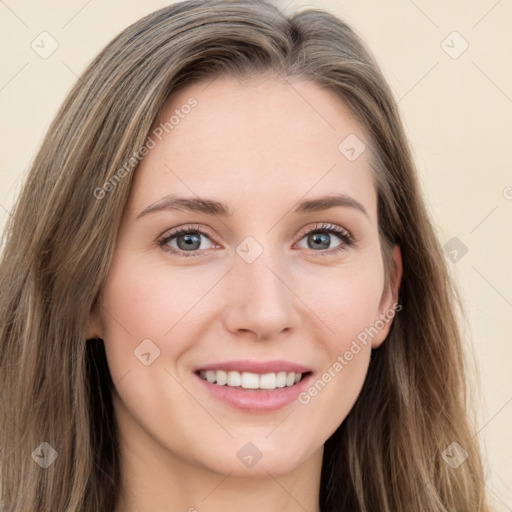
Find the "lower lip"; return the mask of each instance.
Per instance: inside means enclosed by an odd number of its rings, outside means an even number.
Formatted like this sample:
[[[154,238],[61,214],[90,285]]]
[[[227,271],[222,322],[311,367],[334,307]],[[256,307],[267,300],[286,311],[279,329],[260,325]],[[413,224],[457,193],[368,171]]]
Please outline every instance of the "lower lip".
[[[307,387],[312,377],[311,373],[302,378],[300,382],[289,387],[277,388],[273,390],[253,390],[236,387],[231,387],[226,385],[220,386],[202,379],[199,375],[195,375],[210,394],[226,404],[241,410],[248,412],[271,412],[282,408],[296,400],[298,395]]]

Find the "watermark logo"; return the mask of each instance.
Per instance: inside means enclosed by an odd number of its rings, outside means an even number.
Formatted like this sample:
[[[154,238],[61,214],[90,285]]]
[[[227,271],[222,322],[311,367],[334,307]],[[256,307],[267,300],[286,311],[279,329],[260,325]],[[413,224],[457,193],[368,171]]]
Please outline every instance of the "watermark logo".
[[[350,162],[354,161],[365,151],[366,147],[362,140],[354,134],[350,134],[339,144],[338,149]]]
[[[462,259],[468,251],[468,247],[457,237],[453,237],[443,246],[443,250],[448,259],[454,263],[456,263]]]
[[[252,236],[248,236],[237,246],[236,251],[238,255],[248,263],[254,262],[263,252],[263,248]]]
[[[465,38],[457,31],[452,31],[441,43],[441,48],[453,59],[457,59],[469,48],[469,44]]]
[[[468,457],[468,453],[460,444],[456,442],[452,442],[442,453],[442,457],[445,462],[453,469],[458,468]]]
[[[262,453],[253,443],[248,442],[237,452],[237,456],[242,463],[247,467],[250,468],[254,467],[257,463],[262,457]]]
[[[44,469],[48,468],[52,464],[53,464],[58,457],[58,453],[48,442],[43,442],[33,451],[31,455],[34,461],[40,466]]]
[[[148,366],[152,364],[160,355],[160,350],[156,344],[149,339],[144,339],[136,348],[134,351],[135,356],[143,365]]]
[[[56,39],[52,35],[45,31],[42,31],[31,43],[31,48],[43,59],[47,59],[58,49],[59,45]]]

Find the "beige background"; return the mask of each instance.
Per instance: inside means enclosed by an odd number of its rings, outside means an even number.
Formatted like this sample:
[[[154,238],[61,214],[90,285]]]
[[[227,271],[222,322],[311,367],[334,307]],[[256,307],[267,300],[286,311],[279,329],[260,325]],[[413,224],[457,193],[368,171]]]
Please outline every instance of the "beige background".
[[[484,448],[489,475],[488,487],[497,511],[512,511],[512,370],[512,264],[512,1],[398,0],[385,1],[351,0],[305,2],[284,0],[280,6],[318,6],[338,14],[353,26],[374,52],[395,93],[412,146],[425,192],[442,241],[457,237],[469,250],[456,263],[448,261],[459,282],[465,298],[471,333],[468,344],[473,347],[482,382],[472,381],[480,393],[479,420],[475,433]],[[29,165],[53,116],[77,77],[97,52],[124,28],[144,15],[172,2],[132,0],[77,0],[65,1],[0,0],[0,35],[4,61],[0,71],[0,103],[3,149],[1,155],[0,226],[4,224]],[[44,60],[30,47],[45,30],[59,43],[57,50]],[[470,46],[456,58],[466,44]]]

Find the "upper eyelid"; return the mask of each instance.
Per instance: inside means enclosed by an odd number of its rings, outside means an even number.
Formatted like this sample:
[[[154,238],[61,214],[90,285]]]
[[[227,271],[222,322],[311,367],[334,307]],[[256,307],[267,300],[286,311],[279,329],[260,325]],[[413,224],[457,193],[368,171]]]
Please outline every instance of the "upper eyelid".
[[[188,232],[188,231],[193,232],[199,232],[214,239],[215,237],[214,235],[210,234],[210,230],[204,227],[196,225],[186,225],[184,226],[180,226],[166,230],[163,234],[158,237],[158,240],[166,239],[175,237],[182,233],[183,231]]]

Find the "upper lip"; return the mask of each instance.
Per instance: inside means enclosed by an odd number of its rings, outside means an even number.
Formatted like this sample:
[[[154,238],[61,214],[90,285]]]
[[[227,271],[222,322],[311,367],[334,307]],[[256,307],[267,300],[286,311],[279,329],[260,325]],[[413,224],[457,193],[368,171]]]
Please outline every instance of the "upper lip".
[[[221,370],[228,371],[249,372],[258,374],[273,373],[277,373],[281,371],[300,373],[304,373],[311,372],[311,369],[305,366],[293,362],[282,360],[261,361],[247,360],[233,360],[214,363],[198,367],[195,372],[202,370]]]

